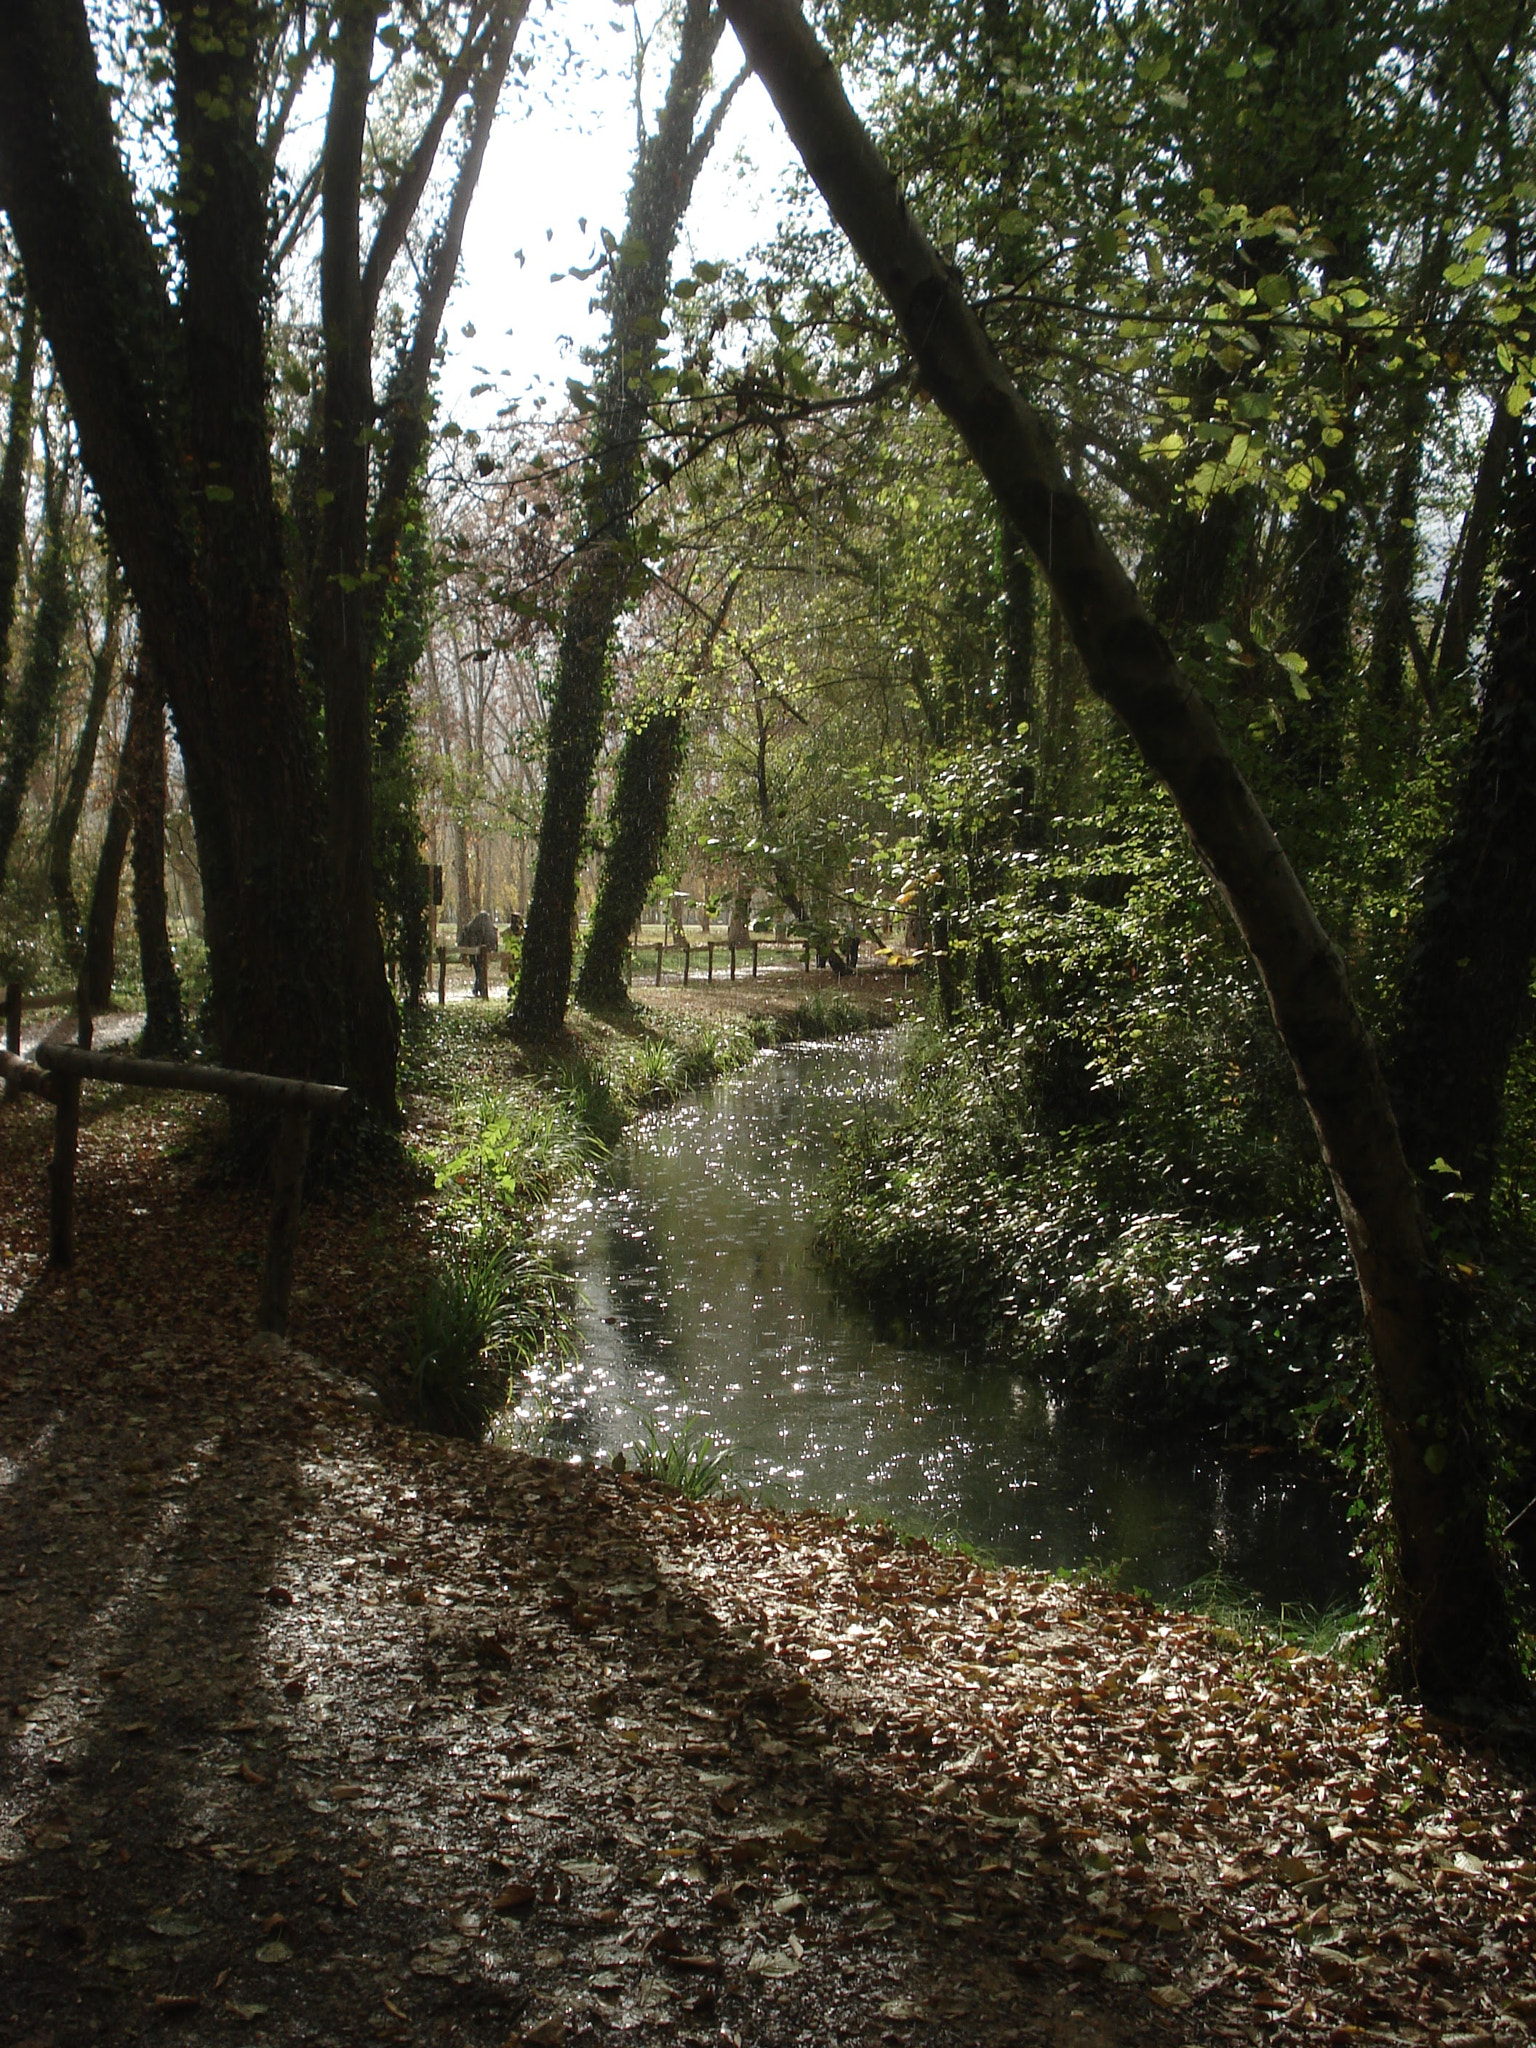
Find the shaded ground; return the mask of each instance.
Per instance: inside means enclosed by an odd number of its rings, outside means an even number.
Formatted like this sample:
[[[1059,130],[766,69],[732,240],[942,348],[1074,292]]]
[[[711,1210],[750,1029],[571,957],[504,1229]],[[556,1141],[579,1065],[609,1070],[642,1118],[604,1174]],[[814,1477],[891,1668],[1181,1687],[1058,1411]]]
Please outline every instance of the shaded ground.
[[[47,1109],[21,1101],[0,1122],[0,2040],[38,2048],[87,2041],[369,2042],[1069,2043],[1247,2040],[1509,2041],[1529,2037],[1536,1859],[1528,1785],[1329,1665],[1242,1648],[1205,1625],[1109,1593],[970,1562],[824,1519],[687,1503],[629,1476],[440,1442],[390,1424],[367,1389],[395,1369],[400,1325],[424,1262],[423,1219],[402,1190],[320,1200],[305,1220],[293,1351],[250,1344],[263,1204],[210,1176],[197,1111],[121,1108],[103,1091],[82,1135],[78,1274],[42,1272]]]

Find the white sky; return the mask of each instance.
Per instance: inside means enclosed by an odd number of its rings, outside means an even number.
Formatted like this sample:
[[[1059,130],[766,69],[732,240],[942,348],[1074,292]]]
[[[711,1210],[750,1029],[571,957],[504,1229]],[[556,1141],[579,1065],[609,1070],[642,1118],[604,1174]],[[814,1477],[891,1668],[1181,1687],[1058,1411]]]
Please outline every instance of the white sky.
[[[520,32],[518,51],[536,59],[532,73],[509,83],[469,221],[460,275],[447,320],[448,354],[443,373],[444,409],[465,426],[486,426],[500,406],[546,392],[552,409],[563,401],[566,377],[581,374],[579,348],[600,338],[602,322],[588,310],[598,280],[550,277],[593,262],[601,227],[621,234],[635,141],[633,98],[634,17],[628,9],[583,6],[580,0],[554,0]],[[773,232],[786,178],[798,160],[756,78],[744,82],[700,177],[680,241],[678,267],[685,271],[696,258],[736,260]],[[670,70],[671,49],[658,37],[646,67],[646,107],[653,110]],[[717,87],[733,78],[741,59],[729,29],[715,63]],[[487,381],[494,389],[472,398],[473,387]]]

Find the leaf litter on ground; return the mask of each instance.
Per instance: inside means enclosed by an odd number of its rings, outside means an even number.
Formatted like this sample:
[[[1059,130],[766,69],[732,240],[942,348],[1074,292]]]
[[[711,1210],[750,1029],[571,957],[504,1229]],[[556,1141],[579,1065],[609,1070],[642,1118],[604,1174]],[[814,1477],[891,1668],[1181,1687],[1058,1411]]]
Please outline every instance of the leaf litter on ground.
[[[835,1519],[687,1498],[636,1476],[433,1439],[392,1425],[374,1401],[427,1255],[410,1201],[322,1194],[306,1215],[293,1346],[246,1341],[264,1220],[259,1195],[208,1176],[194,1112],[136,1106],[88,1120],[82,1142],[80,1262],[72,1276],[44,1272],[40,1179],[47,1120],[18,1104],[0,1125],[0,1587],[7,1624],[0,1641],[0,2008],[19,2043],[158,2038],[418,2042],[882,2042],[1523,2041],[1536,2023],[1530,1772],[1371,1690],[1365,1675],[1098,1587],[1001,1569]]]

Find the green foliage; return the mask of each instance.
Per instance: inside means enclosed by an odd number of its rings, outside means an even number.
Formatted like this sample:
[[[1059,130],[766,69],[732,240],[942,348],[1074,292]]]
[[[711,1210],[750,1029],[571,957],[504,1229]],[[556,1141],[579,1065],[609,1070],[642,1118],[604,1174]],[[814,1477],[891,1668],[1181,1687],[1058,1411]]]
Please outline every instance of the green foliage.
[[[1298,1652],[1316,1656],[1332,1656],[1356,1666],[1374,1663],[1380,1649],[1362,1613],[1339,1605],[1321,1608],[1304,1605],[1283,1605],[1277,1610],[1266,1607],[1258,1597],[1220,1572],[1212,1572],[1189,1586],[1183,1597],[1190,1609],[1205,1615],[1243,1644],[1257,1644],[1289,1657]]]
[[[969,850],[923,870],[930,895],[947,888],[956,1006],[948,1032],[920,1031],[909,1048],[904,1111],[893,1125],[867,1120],[853,1136],[823,1207],[824,1251],[862,1292],[925,1328],[975,1344],[1149,1420],[1214,1422],[1251,1434],[1294,1434],[1306,1404],[1323,1401],[1359,1315],[1346,1246],[1260,992],[1187,852],[1156,809],[1130,805],[1058,851],[989,849],[974,758],[947,793],[970,819]],[[992,962],[985,1003],[969,991],[983,957]]]
[[[569,1102],[531,1091],[520,1091],[513,1095],[479,1094],[458,1103],[453,1121],[461,1148],[436,1170],[436,1186],[446,1197],[450,1213],[508,1221],[543,1206],[564,1183],[588,1170],[604,1149],[578,1111]]]
[[[565,1283],[544,1252],[536,1248],[517,1248],[484,1234],[455,1243],[430,1280],[417,1312],[408,1352],[410,1409],[427,1428],[477,1441],[506,1404],[513,1377],[550,1349],[559,1347],[566,1337]]]
[[[856,1002],[842,991],[817,989],[777,1021],[782,1042],[828,1040],[865,1031],[871,1027],[868,1013]]]
[[[640,1438],[630,1451],[634,1468],[642,1477],[659,1481],[682,1492],[688,1499],[701,1500],[720,1492],[733,1466],[733,1453],[704,1431],[695,1418],[687,1417],[677,1429],[663,1432],[654,1416],[647,1418]]]

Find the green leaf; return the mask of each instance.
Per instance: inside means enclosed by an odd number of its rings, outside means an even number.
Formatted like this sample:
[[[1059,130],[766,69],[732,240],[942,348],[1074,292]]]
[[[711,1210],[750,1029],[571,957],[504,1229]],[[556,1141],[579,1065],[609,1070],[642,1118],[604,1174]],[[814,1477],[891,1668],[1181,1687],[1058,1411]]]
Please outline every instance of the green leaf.
[[[1442,1442],[1436,1441],[1427,1446],[1423,1455],[1423,1462],[1427,1470],[1434,1476],[1439,1476],[1445,1471],[1448,1461],[1447,1446]]]
[[[230,486],[219,484],[210,484],[205,487],[205,497],[212,503],[224,503],[233,502],[235,495],[234,491]]]

